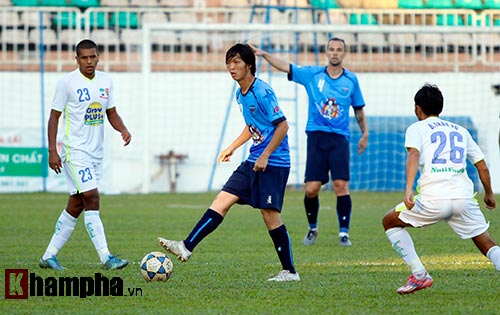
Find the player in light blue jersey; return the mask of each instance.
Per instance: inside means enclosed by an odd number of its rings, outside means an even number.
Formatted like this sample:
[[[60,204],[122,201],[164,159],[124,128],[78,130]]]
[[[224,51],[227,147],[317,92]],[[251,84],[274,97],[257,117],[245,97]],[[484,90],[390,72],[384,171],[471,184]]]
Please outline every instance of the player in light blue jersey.
[[[358,154],[362,154],[366,149],[368,142],[368,131],[364,109],[365,104],[358,80],[355,74],[341,65],[346,54],[346,46],[343,39],[335,37],[328,41],[326,54],[328,58],[328,64],[324,66],[297,66],[252,46],[256,54],[265,58],[273,67],[288,74],[288,79],[304,86],[308,96],[308,118],[306,127],[307,141],[307,157],[305,175],[305,191],[304,202],[309,228],[303,241],[304,245],[311,245],[315,243],[318,233],[319,193],[323,184],[329,183],[329,175],[333,182],[333,188],[337,198],[337,213],[339,225],[339,245],[344,246],[352,246],[349,231],[352,208],[352,203],[349,190],[350,171],[349,166],[350,155],[349,142],[350,135],[349,122],[349,113],[352,106],[354,114],[362,133],[361,137],[358,143]]]
[[[105,236],[103,224],[100,218],[100,200],[98,188],[98,181],[102,173],[104,130],[105,116],[113,128],[120,133],[125,145],[130,144],[131,136],[116,109],[114,102],[114,89],[111,79],[107,73],[96,70],[99,59],[98,47],[92,40],[84,39],[76,45],[76,60],[79,67],[59,80],[53,100],[48,126],[49,167],[57,173],[64,172],[70,196],[66,206],[60,215],[56,223],[54,233],[44,253],[39,262],[39,267],[60,270],[65,269],[60,264],[57,258],[58,253],[68,240],[75,228],[78,217],[84,211],[84,223],[93,244],[105,269],[121,269],[128,265],[128,261],[115,256],[110,253]],[[63,118],[64,134],[60,151],[57,148],[57,138],[59,119]]]
[[[265,82],[255,77],[256,67],[255,56],[250,46],[243,44],[236,44],[226,52],[226,67],[232,78],[241,86],[236,93],[236,99],[246,125],[239,136],[225,149],[218,156],[217,162],[228,162],[236,149],[251,139],[252,143],[249,156],[232,174],[203,216],[183,241],[170,240],[159,237],[158,241],[163,248],[177,256],[182,261],[187,261],[197,245],[220,225],[231,207],[236,203],[249,205],[260,210],[269,234],[272,240],[283,269],[275,276],[268,279],[270,281],[299,281],[300,277],[294,266],[291,243],[286,226],[282,223],[281,212],[286,186],[290,169],[290,157],[287,134],[289,127],[272,88]]]
[[[473,184],[467,174],[466,167],[467,160],[471,161],[477,169],[484,191],[484,201],[487,208],[493,209],[497,206],[491,185],[490,174],[482,152],[467,130],[463,127],[448,121],[442,120],[439,116],[443,108],[443,96],[437,86],[426,84],[414,95],[415,113],[419,121],[409,126],[405,136],[405,146],[408,152],[406,164],[406,181],[404,201],[389,211],[382,220],[385,232],[392,246],[410,268],[412,273],[406,284],[397,289],[398,294],[407,294],[432,286],[433,281],[416,252],[413,241],[406,228],[411,227],[419,228],[435,224],[442,220],[446,222],[458,236],[464,239],[471,239],[482,254],[488,258],[500,272],[500,248],[491,237],[488,231],[489,227],[475,197]],[[413,186],[418,170],[421,171],[417,189],[418,195],[414,197]]]

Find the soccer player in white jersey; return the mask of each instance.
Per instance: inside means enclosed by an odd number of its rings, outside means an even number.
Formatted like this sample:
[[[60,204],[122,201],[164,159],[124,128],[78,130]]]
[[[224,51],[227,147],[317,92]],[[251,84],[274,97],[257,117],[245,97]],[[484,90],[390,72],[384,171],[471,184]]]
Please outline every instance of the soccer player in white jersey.
[[[57,174],[65,172],[69,195],[68,203],[56,222],[55,231],[45,252],[39,262],[39,267],[59,270],[66,269],[61,266],[57,258],[57,254],[70,237],[74,229],[78,218],[84,210],[84,223],[102,264],[105,269],[120,269],[126,267],[129,262],[111,254],[108,248],[103,226],[100,216],[100,208],[98,186],[98,180],[102,173],[104,122],[106,116],[112,127],[120,133],[125,145],[129,144],[131,140],[131,135],[124,124],[115,107],[113,84],[108,74],[96,70],[99,59],[98,47],[92,40],[84,39],[76,45],[76,59],[78,68],[67,74],[59,80],[53,100],[48,126],[49,165]],[[61,152],[57,152],[57,136],[59,119],[63,115],[64,136],[62,142]]]
[[[426,270],[415,250],[412,239],[406,228],[411,227],[419,228],[431,225],[443,220],[450,226],[457,235],[463,239],[471,239],[484,256],[485,254],[500,272],[500,248],[491,237],[488,231],[489,227],[475,197],[474,186],[466,171],[467,160],[474,164],[478,172],[480,180],[484,188],[484,201],[487,208],[493,210],[496,206],[495,196],[492,191],[490,175],[484,156],[479,147],[465,128],[452,122],[438,118],[443,108],[443,95],[437,86],[426,84],[414,95],[415,113],[419,121],[409,126],[406,132],[405,144],[408,154],[406,164],[406,183],[404,201],[388,212],[382,221],[386,234],[394,249],[411,269],[412,274],[405,285],[397,289],[397,293],[406,294],[430,287],[433,283],[433,279]],[[417,190],[418,194],[414,197],[413,186],[418,170],[420,170]]]

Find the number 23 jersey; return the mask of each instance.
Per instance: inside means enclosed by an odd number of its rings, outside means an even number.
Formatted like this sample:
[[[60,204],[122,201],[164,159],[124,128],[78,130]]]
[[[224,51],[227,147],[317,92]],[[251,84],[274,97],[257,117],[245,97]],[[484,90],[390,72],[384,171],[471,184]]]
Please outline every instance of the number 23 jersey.
[[[443,120],[437,117],[430,117],[424,120],[416,122],[409,126],[406,131],[405,142],[405,148],[416,148],[420,153],[419,170],[420,168],[420,176],[418,184],[422,198],[431,199],[457,199],[472,198],[474,195],[474,186],[466,171],[466,166],[467,158],[474,164],[484,159],[484,155],[477,144],[472,138],[469,132],[463,127],[448,121]]]
[[[107,109],[114,107],[113,84],[111,78],[107,73],[100,71],[96,71],[93,79],[89,79],[82,74],[78,68],[63,77],[59,80],[54,97],[52,101],[52,109],[63,113],[63,123],[62,127],[64,134],[62,141],[63,145],[61,153],[61,158],[66,161],[70,160],[103,160],[104,122]]]

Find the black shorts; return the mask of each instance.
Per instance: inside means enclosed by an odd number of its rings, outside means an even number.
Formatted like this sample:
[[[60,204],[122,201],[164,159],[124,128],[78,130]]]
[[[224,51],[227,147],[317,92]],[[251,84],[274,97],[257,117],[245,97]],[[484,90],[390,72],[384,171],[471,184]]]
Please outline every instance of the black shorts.
[[[240,165],[233,173],[222,188],[222,191],[230,193],[239,197],[238,204],[247,204],[258,209],[274,209],[281,213],[284,198],[285,190],[287,184],[290,168],[286,167],[267,166],[265,172],[255,172],[253,169],[255,163],[244,161]]]
[[[350,157],[350,149],[349,140],[343,135],[332,133],[316,131],[317,132],[309,132],[307,138],[307,154],[305,175],[304,182],[315,181],[320,181],[324,184],[329,181],[329,171],[332,180],[340,179],[349,181],[350,177],[349,163]]]

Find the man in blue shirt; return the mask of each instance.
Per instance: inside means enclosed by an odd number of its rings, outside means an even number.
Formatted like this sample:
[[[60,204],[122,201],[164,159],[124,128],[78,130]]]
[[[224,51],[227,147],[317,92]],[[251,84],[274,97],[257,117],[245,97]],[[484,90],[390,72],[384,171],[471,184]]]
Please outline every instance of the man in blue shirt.
[[[287,281],[299,281],[300,278],[294,267],[291,244],[287,230],[281,219],[281,213],[285,190],[290,170],[290,155],[287,135],[288,127],[286,118],[280,108],[273,90],[267,83],[255,77],[256,67],[255,56],[251,48],[244,44],[236,44],[226,52],[226,67],[232,78],[237,81],[240,87],[236,93],[236,100],[246,124],[241,133],[231,144],[218,155],[218,162],[228,162],[236,149],[252,138],[253,143],[250,149],[250,155],[233,173],[203,216],[192,230],[188,237],[182,241],[169,240],[159,237],[158,241],[163,248],[175,255],[182,261],[187,261],[190,257],[193,250],[201,241],[218,227],[229,210],[235,203],[248,205],[260,209],[262,216],[274,245],[283,269],[275,276],[267,280],[280,282]]]
[[[288,79],[304,86],[308,95],[308,119],[306,127],[307,141],[307,157],[305,175],[305,192],[304,203],[309,225],[308,231],[303,241],[304,245],[311,245],[315,243],[318,233],[319,193],[323,184],[329,182],[329,172],[333,183],[333,188],[337,198],[337,212],[339,224],[339,245],[344,246],[351,246],[349,231],[352,204],[349,191],[350,172],[349,167],[350,154],[349,149],[349,113],[351,105],[354,110],[354,114],[362,133],[358,146],[358,154],[362,154],[366,149],[368,141],[368,130],[364,110],[365,102],[356,75],[341,65],[346,54],[346,46],[343,39],[335,37],[328,41],[326,54],[328,58],[328,66],[297,66],[252,46],[256,55],[262,56],[275,68],[288,74]]]

